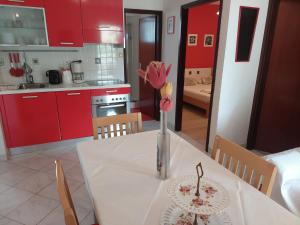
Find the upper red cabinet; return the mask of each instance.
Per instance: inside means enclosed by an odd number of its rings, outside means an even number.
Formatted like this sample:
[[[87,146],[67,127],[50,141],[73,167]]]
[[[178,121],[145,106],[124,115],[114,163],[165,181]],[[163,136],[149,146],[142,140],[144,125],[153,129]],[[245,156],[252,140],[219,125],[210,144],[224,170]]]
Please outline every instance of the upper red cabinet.
[[[46,0],[45,3],[46,18],[47,22],[48,33],[49,45],[55,47],[82,47],[83,45],[82,26],[81,15],[80,0]]]
[[[44,5],[44,0],[0,0],[0,4],[9,5],[25,6],[36,7],[43,7]]]
[[[82,16],[84,43],[102,43],[123,44],[123,0],[81,0]]]

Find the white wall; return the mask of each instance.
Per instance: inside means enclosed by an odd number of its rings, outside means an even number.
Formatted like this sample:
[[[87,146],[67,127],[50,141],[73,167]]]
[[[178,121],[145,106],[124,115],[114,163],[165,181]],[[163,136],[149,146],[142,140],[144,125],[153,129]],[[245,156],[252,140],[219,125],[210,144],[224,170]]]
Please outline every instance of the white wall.
[[[124,8],[137,9],[157,10],[162,10],[163,8],[163,0],[123,0]]]
[[[246,142],[250,118],[252,104],[254,93],[263,36],[267,10],[268,6],[268,0],[225,0],[223,7],[222,22],[221,26],[220,41],[216,79],[216,88],[213,105],[210,142],[211,147],[215,134],[219,134],[231,139],[239,144],[245,144]],[[235,63],[235,55],[236,39],[238,27],[239,9],[240,5],[260,7],[260,10],[256,34],[254,40],[252,55],[249,63]],[[177,79],[178,53],[180,38],[180,6],[193,1],[187,0],[164,0],[164,21],[170,16],[176,16],[175,35],[168,35],[164,29],[163,46],[163,60],[174,65],[171,72],[170,79],[176,87]],[[175,126],[175,107],[169,115],[169,122],[171,126]],[[173,99],[176,100],[176,92],[177,88],[175,87]]]
[[[227,13],[231,14],[229,15],[227,28],[222,26],[222,34],[227,33],[227,36],[224,53],[224,43],[222,43],[222,48],[220,48],[220,52],[219,62],[224,64],[223,68],[219,63],[217,74],[217,84],[216,88],[218,91],[214,98],[212,124],[212,128],[210,138],[210,146],[212,146],[212,142],[214,138],[215,134],[219,134],[236,142],[241,145],[246,145],[255,88],[263,39],[267,14],[269,0],[252,0],[251,2],[247,0],[232,0],[230,5],[224,0]],[[246,6],[258,7],[260,9],[250,62],[244,63],[235,63],[235,57],[236,43],[238,28],[239,9],[241,5]]]

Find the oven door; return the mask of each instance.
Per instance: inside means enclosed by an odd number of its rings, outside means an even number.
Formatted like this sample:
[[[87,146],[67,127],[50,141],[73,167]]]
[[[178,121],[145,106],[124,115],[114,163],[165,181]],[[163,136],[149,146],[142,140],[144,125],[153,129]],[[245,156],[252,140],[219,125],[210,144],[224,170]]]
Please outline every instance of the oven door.
[[[123,102],[119,103],[101,104],[97,104],[93,105],[93,117],[101,117],[112,116],[122,114],[126,114],[127,112],[127,104],[126,102]]]

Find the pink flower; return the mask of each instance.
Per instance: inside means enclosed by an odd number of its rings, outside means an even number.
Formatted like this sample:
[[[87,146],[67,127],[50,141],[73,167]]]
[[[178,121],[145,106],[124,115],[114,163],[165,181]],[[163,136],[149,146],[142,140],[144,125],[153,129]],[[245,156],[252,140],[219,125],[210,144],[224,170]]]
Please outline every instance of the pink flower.
[[[139,76],[141,77],[150,83],[153,87],[153,88],[158,89],[162,88],[165,83],[170,72],[172,64],[171,66],[170,64],[166,70],[166,68],[165,63],[152,61],[147,67],[146,71],[144,71],[140,69],[138,71]]]
[[[165,97],[161,99],[160,104],[160,109],[165,112],[168,112],[172,109],[173,103],[171,99],[167,97]]]

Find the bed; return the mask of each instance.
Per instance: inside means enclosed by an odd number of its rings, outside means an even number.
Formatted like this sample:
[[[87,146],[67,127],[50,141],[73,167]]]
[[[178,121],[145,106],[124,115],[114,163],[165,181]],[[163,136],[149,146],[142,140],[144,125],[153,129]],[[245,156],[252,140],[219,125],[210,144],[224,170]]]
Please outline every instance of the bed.
[[[208,115],[210,103],[211,95],[211,82],[212,84],[211,68],[207,68],[203,69],[204,68],[196,69],[187,69],[185,73],[185,77],[184,94],[183,101],[186,103],[193,105],[206,111],[206,115]]]

